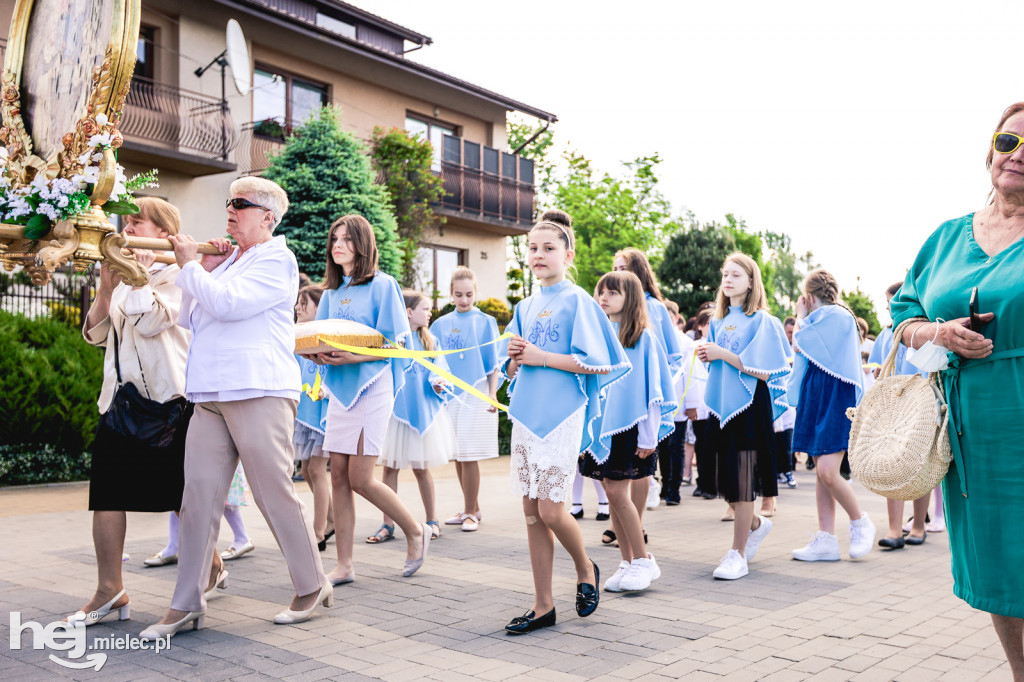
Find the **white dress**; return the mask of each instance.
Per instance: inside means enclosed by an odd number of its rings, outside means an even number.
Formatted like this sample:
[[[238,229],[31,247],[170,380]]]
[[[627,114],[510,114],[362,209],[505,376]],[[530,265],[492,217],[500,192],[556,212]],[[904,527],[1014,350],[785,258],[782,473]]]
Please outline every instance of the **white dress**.
[[[539,438],[520,423],[514,421],[511,437],[511,459],[510,484],[515,494],[532,499],[547,499],[559,504],[571,499],[571,492],[578,464],[586,411],[585,404],[543,438]]]

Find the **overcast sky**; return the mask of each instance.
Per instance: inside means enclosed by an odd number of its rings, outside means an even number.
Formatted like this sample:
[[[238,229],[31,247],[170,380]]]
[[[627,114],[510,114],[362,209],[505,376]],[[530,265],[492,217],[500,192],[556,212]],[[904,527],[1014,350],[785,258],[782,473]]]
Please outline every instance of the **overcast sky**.
[[[604,170],[617,171],[619,162],[644,154],[661,153],[662,190],[678,210],[689,209],[702,221],[721,220],[728,211],[744,218],[752,229],[788,233],[798,253],[808,250],[850,290],[859,283],[884,315],[884,288],[904,275],[924,239],[942,222],[983,207],[990,185],[983,158],[1002,109],[1024,96],[1018,48],[1024,9],[1019,3],[990,1],[772,2],[742,0],[587,2],[524,0],[506,4],[471,0],[356,0],[354,4],[434,38],[434,43],[409,57],[556,114],[558,143],[578,149]]]

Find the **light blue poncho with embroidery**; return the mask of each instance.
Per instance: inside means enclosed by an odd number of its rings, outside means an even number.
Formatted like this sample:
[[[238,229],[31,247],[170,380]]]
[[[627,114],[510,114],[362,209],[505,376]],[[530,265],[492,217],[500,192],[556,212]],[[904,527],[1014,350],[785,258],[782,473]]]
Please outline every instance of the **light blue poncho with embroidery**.
[[[808,314],[794,333],[794,345],[796,349],[793,371],[789,379],[787,402],[790,406],[797,407],[800,388],[809,364],[812,363],[827,374],[845,383],[852,384],[855,388],[856,403],[859,404],[864,392],[860,336],[855,317],[846,309],[838,305],[825,305]]]

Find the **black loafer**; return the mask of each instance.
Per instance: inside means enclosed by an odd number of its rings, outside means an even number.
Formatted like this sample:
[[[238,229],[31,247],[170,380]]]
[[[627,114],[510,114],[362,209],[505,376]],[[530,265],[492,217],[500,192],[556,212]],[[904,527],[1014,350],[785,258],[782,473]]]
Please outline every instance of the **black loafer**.
[[[703,499],[708,500],[713,500],[717,498],[717,495],[710,493],[702,493],[702,495]]]
[[[704,494],[700,487],[696,487],[693,492],[692,495],[694,497],[700,497]]]
[[[903,538],[906,544],[915,546],[924,544],[926,540],[927,534],[926,533],[920,537],[916,537],[912,535],[908,535]]]
[[[675,498],[671,498],[666,500],[666,505],[669,506],[676,506],[680,504],[680,500]]]
[[[533,609],[520,617],[513,618],[505,627],[506,632],[510,634],[523,634],[538,629],[553,626],[556,621],[556,615],[554,607],[549,612],[537,618]]]
[[[577,520],[582,518],[584,514],[584,512],[582,508],[577,512],[571,512],[571,516]]]
[[[598,605],[600,597],[600,593],[597,588],[600,583],[600,572],[598,566],[592,560],[595,576],[595,584],[583,583],[578,583],[576,597],[576,608],[577,614],[581,617],[585,617],[591,615],[596,609]]]
[[[606,512],[597,512],[595,519],[598,521],[606,521],[610,519],[610,513]]]
[[[893,538],[884,537],[878,541],[878,545],[884,548],[891,549],[889,550],[903,549],[905,544],[905,540],[903,537]]]

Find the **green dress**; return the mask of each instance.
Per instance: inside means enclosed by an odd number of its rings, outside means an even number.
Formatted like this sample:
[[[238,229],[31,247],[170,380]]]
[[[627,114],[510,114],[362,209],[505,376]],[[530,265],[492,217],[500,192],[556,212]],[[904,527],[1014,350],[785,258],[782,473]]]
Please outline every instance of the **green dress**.
[[[972,214],[943,223],[925,242],[907,276],[904,285],[890,303],[895,324],[914,316],[948,320],[968,316],[972,288],[978,287],[979,312],[995,312],[995,319],[981,330],[994,344],[993,355],[981,360],[969,360],[950,354],[951,369],[942,373],[951,416],[950,435],[955,458],[943,483],[946,519],[951,551],[955,594],[979,610],[1024,619],[1024,544],[1021,540],[1020,508],[1024,495],[1024,238],[990,258],[974,240]]]

